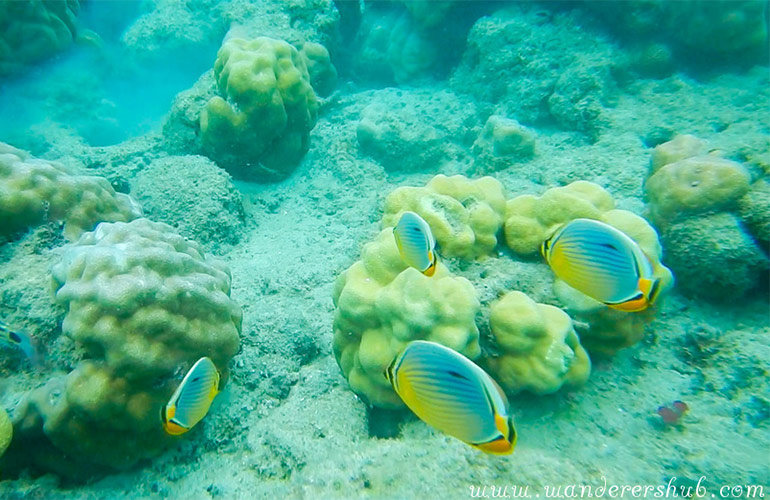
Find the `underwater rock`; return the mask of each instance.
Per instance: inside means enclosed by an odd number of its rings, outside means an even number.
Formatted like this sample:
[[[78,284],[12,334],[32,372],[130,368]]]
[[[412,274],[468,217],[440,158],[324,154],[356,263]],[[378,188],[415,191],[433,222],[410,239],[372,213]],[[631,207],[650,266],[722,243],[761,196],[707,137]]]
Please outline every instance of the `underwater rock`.
[[[535,132],[528,128],[521,125],[515,120],[496,115],[491,115],[471,148],[476,157],[473,164],[477,172],[488,170],[498,170],[508,167],[512,163],[529,159],[535,154]]]
[[[54,377],[44,386],[28,393],[17,408],[14,420],[22,441],[36,439],[51,452],[41,454],[18,452],[22,459],[39,469],[69,474],[128,468],[142,459],[156,455],[176,441],[164,432],[160,422],[160,411],[189,367],[202,356],[209,356],[225,375],[228,363],[238,350],[241,325],[241,308],[230,299],[230,274],[224,265],[204,255],[198,244],[184,239],[165,224],[138,219],[130,223],[103,223],[68,248],[52,271],[56,301],[67,311],[62,327],[63,332],[81,345],[87,355],[67,377]],[[74,471],[50,462],[50,456],[57,451],[72,458],[68,460]]]
[[[363,109],[356,131],[358,141],[361,151],[374,158],[388,171],[414,172],[420,170],[433,169],[450,158],[463,146],[471,142],[474,129],[478,124],[474,107],[464,99],[460,99],[449,91],[432,92],[386,89],[375,92],[373,102]]]
[[[590,374],[590,361],[573,327],[571,318],[559,308],[549,305],[537,303],[521,292],[514,291],[506,294],[490,305],[490,326],[495,345],[499,351],[498,355],[485,358],[485,363],[494,377],[509,395],[525,390],[537,394],[547,394],[555,392],[564,386],[573,387],[581,385],[586,382]]]
[[[490,254],[498,244],[497,235],[502,225],[505,208],[505,192],[501,183],[492,177],[484,177],[472,180],[459,175],[448,177],[440,174],[431,179],[425,187],[404,186],[396,189],[386,197],[382,222],[383,228],[394,227],[404,211],[416,212],[429,224],[443,255],[447,257],[458,257],[471,259]]]
[[[677,135],[672,139],[655,146],[651,154],[650,163],[650,173],[652,174],[658,171],[662,167],[669,164],[695,156],[705,155],[707,152],[707,144],[695,136],[686,134]]]
[[[760,179],[752,185],[748,193],[738,200],[738,214],[748,230],[751,234],[763,247],[766,252],[770,249],[770,183],[765,179]]]
[[[50,221],[64,221],[64,236],[74,240],[84,232],[92,230],[100,221],[129,221],[141,216],[141,208],[131,197],[115,191],[108,180],[103,177],[75,175],[62,164],[34,158],[29,153],[0,142],[0,237],[9,238],[31,227]]]
[[[219,51],[214,70],[218,94],[210,99],[200,114],[201,141],[207,155],[238,178],[264,182],[279,181],[291,174],[309,148],[309,132],[316,124],[318,105],[305,62],[295,47],[284,41],[263,37],[253,39],[231,38],[224,43]]]
[[[220,244],[234,244],[239,241],[243,230],[245,216],[240,193],[235,188],[229,175],[210,160],[201,156],[171,156],[155,160],[136,174],[133,184],[134,188],[133,194],[141,202],[148,217],[159,222],[164,222],[177,228],[181,235],[210,247],[215,247]]]
[[[421,339],[437,342],[452,348],[472,359],[480,355],[479,332],[474,320],[480,306],[473,286],[468,280],[452,275],[440,261],[434,276],[428,277],[403,263],[391,229],[386,227],[374,240],[363,247],[361,260],[356,262],[338,277],[334,286],[333,298],[335,306],[333,350],[338,363],[352,390],[372,405],[393,409],[405,407],[383,374],[394,358],[409,341]]]
[[[555,122],[565,129],[582,131],[594,136],[601,129],[603,102],[609,95],[612,82],[609,70],[611,62],[619,59],[612,45],[586,30],[582,29],[564,15],[543,16],[543,10],[521,4],[499,10],[476,21],[469,34],[462,60],[451,79],[451,87],[457,92],[471,95],[492,113],[512,117],[525,124],[548,123]]]
[[[672,224],[662,232],[666,261],[676,275],[678,288],[687,295],[707,298],[721,302],[738,300],[744,296],[758,284],[762,274],[768,271],[768,259],[753,239],[745,233],[736,217],[729,213],[719,213],[684,219]]]
[[[80,4],[78,0],[47,1],[31,0],[0,2],[0,77],[21,73],[32,65],[50,57],[69,47],[78,35],[77,18],[80,11]]]

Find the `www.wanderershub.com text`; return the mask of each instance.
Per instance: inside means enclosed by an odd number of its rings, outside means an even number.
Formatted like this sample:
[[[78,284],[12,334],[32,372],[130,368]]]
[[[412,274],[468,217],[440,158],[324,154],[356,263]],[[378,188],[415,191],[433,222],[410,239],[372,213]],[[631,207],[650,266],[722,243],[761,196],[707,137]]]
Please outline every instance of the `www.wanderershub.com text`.
[[[706,476],[701,476],[696,483],[688,480],[685,484],[677,484],[677,477],[672,477],[667,484],[659,485],[621,485],[608,483],[605,477],[601,478],[600,484],[594,485],[579,484],[549,485],[535,488],[525,485],[470,485],[470,498],[554,498],[558,499],[573,498],[746,498],[766,498],[763,485],[733,485],[707,486]]]

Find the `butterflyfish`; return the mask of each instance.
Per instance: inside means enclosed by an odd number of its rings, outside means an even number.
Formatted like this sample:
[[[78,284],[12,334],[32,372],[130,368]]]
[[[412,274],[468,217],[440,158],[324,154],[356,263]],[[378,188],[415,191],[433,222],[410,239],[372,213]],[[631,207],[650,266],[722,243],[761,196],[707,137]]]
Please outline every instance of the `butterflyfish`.
[[[198,423],[207,413],[218,391],[220,377],[215,365],[208,357],[201,357],[192,367],[185,376],[181,383],[161,412],[163,426],[167,433],[173,435],[179,435],[188,431]]]
[[[635,241],[619,230],[607,224],[592,219],[575,219],[561,227],[541,245],[541,252],[557,277],[584,294],[615,309],[628,312],[642,311],[654,303],[660,291],[660,280],[654,277],[651,263]]]
[[[500,387],[486,372],[464,356],[449,348],[437,343],[425,341],[413,341],[397,356],[386,371],[385,375],[406,405],[423,421],[441,431],[487,453],[501,455],[512,453],[517,439],[513,418],[510,414],[507,399]]]
[[[0,320],[0,340],[9,345],[19,348],[34,365],[38,364],[39,360],[38,355],[31,337],[29,334],[21,331],[11,329],[7,324]]]
[[[436,243],[430,227],[426,221],[416,213],[406,211],[401,217],[393,230],[396,243],[402,258],[407,265],[415,268],[427,276],[433,276],[436,270],[437,258],[435,251]]]

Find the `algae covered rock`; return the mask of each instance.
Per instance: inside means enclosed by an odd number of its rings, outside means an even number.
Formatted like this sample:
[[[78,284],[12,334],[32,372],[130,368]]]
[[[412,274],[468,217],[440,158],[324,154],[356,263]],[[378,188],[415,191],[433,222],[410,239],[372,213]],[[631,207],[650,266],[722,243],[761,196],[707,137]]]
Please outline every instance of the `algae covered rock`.
[[[129,221],[141,216],[141,208],[131,197],[115,191],[107,179],[101,177],[76,175],[60,163],[34,158],[29,153],[0,142],[0,237],[10,237],[31,227],[50,221],[64,221],[64,236],[74,240],[84,232],[92,230],[100,221]]]
[[[501,227],[505,210],[505,192],[501,183],[490,176],[472,180],[459,175],[450,177],[438,174],[424,187],[399,187],[386,197],[382,227],[395,226],[404,211],[414,211],[428,222],[439,246],[441,255],[471,259],[490,254],[497,245],[497,235]]]
[[[239,241],[243,230],[245,216],[241,195],[234,187],[230,176],[210,160],[202,156],[187,155],[166,157],[152,161],[149,165],[137,173],[132,183],[134,188],[132,193],[142,204],[146,215],[153,220],[175,226],[181,235],[210,247],[216,247],[221,244],[234,244]]]
[[[477,171],[486,169],[499,170],[507,167],[512,163],[525,161],[535,155],[535,144],[536,134],[530,129],[522,125],[515,120],[492,114],[488,119],[479,135],[473,144],[472,150],[476,157],[474,164]]]
[[[479,332],[474,319],[480,307],[474,288],[468,280],[452,275],[443,263],[439,263],[435,275],[428,277],[403,263],[395,242],[391,228],[385,228],[374,241],[364,245],[361,258],[336,279],[333,296],[335,306],[333,350],[338,363],[352,390],[372,405],[385,408],[403,408],[403,403],[382,373],[406,344],[413,340],[429,340],[443,344],[473,359],[480,355]]]
[[[226,41],[219,50],[214,70],[218,94],[210,99],[200,114],[200,127],[202,143],[207,155],[236,176],[259,181],[276,181],[287,177],[309,149],[309,132],[316,125],[318,105],[305,60],[296,48],[284,41],[260,36],[251,40],[232,38]]]
[[[490,328],[499,354],[486,359],[486,363],[494,377],[510,395],[525,390],[537,394],[546,394],[556,392],[563,386],[574,387],[586,382],[590,374],[590,361],[572,325],[572,320],[563,310],[550,305],[538,304],[521,292],[514,291],[506,294],[490,306]]]
[[[770,183],[765,179],[760,179],[752,185],[748,193],[738,200],[738,212],[739,216],[748,230],[755,239],[763,245],[766,252],[770,243]]]
[[[768,271],[768,260],[757,243],[743,230],[737,218],[732,214],[724,212],[686,219],[675,223],[663,230],[667,262],[676,273],[678,286],[685,294],[721,301],[739,299],[744,296],[758,284],[760,276]]]

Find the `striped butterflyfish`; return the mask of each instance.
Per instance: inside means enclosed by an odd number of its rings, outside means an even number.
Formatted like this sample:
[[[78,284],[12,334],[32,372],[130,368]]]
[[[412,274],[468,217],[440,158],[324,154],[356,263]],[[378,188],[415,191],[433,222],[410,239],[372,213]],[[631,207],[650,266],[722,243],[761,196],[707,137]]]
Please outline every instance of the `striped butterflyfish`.
[[[202,357],[190,369],[170,399],[167,405],[162,408],[161,415],[163,426],[168,434],[177,435],[185,433],[202,420],[207,413],[218,390],[220,376],[213,362],[207,357]]]
[[[415,268],[427,276],[433,276],[436,270],[437,258],[435,251],[436,243],[430,227],[426,221],[416,213],[407,211],[401,217],[393,230],[396,243],[403,260],[408,266]]]
[[[433,427],[487,453],[500,455],[512,453],[517,437],[507,399],[500,387],[486,372],[464,356],[449,348],[435,342],[413,341],[397,356],[386,371],[385,375],[406,405],[422,420]]]
[[[634,240],[616,228],[599,221],[581,218],[572,220],[560,228],[542,244],[541,250],[544,257],[557,277],[584,294],[615,309],[629,312],[642,311],[654,303],[660,291],[660,280],[654,277],[651,262]]]

